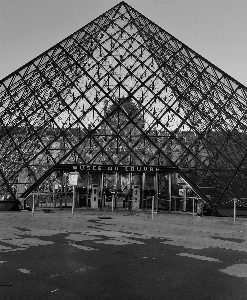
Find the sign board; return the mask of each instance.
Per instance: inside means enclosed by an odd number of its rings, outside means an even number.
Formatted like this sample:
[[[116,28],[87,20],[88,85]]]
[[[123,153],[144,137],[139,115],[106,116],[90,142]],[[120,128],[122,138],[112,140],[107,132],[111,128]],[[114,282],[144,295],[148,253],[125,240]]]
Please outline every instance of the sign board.
[[[70,172],[69,175],[69,185],[72,186],[77,186],[78,182],[79,173],[77,172]]]
[[[59,164],[54,167],[54,170],[61,170],[75,172],[75,171],[90,172],[100,173],[101,171],[109,173],[113,173],[117,172],[124,173],[126,172],[143,173],[175,173],[178,169],[172,166],[159,166],[155,165],[141,166],[133,166],[117,165],[119,166],[113,165],[97,165],[67,164]]]
[[[184,189],[179,189],[179,196],[184,196]]]

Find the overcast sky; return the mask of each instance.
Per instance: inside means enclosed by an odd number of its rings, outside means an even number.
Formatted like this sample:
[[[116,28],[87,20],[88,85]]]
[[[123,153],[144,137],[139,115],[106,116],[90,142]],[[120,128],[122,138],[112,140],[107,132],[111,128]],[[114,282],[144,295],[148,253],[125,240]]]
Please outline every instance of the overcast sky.
[[[127,3],[204,57],[247,87],[247,78],[246,74],[247,64],[247,0],[126,0]],[[0,80],[69,35],[120,2],[115,0],[0,0]]]

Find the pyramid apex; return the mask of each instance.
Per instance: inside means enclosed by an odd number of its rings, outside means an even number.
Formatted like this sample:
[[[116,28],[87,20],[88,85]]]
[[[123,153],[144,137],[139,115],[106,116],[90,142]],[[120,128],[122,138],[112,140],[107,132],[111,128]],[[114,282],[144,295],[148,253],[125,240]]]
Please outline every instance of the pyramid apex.
[[[124,1],[122,1],[118,3],[120,4],[118,5],[124,5],[125,6],[126,5],[131,6],[129,4]]]

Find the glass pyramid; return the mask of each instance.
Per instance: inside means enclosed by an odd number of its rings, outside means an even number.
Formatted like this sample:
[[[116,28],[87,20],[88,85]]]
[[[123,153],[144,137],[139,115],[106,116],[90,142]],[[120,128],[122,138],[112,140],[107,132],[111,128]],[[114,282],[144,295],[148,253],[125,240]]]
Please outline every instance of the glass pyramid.
[[[0,185],[1,193],[8,192],[15,198],[14,187],[22,177],[26,177],[24,197],[40,185],[54,170],[54,166],[65,164],[97,164],[146,166],[153,165],[176,169],[183,178],[196,189],[200,196],[206,201],[217,204],[226,202],[234,198],[244,202],[246,195],[246,153],[247,145],[246,130],[247,88],[235,80],[124,2],[121,2],[108,11],[5,78],[0,81]]]

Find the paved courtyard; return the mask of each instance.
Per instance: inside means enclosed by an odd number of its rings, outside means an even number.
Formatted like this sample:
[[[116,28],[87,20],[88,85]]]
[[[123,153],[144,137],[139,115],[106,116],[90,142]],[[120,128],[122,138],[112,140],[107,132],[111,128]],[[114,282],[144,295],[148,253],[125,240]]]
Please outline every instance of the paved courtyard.
[[[34,217],[30,212],[25,211],[17,212],[0,212],[0,299],[74,299],[124,299],[128,300],[145,299],[225,299],[247,299],[247,219],[239,219],[234,223],[232,218],[201,217],[197,216],[193,218],[191,214],[178,214],[160,213],[152,220],[151,215],[143,212],[137,212],[131,216],[125,210],[115,212],[112,219],[98,218],[103,212],[88,210],[76,210],[73,218],[69,209],[64,210],[54,209],[54,212],[35,211]],[[111,216],[110,210],[104,216]]]

